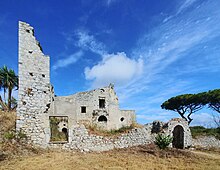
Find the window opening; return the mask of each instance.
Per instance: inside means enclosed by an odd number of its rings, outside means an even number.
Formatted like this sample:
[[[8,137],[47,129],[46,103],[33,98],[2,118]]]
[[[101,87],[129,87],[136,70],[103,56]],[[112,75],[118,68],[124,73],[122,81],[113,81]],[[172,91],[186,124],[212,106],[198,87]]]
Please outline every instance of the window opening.
[[[81,113],[86,113],[86,107],[85,106],[81,106]]]
[[[99,108],[105,108],[105,99],[99,99]]]

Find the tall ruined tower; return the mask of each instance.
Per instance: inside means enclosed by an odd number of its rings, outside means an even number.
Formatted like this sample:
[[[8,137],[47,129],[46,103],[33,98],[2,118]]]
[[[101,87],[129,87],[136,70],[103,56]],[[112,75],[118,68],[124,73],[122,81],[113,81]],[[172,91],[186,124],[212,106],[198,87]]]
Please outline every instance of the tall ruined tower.
[[[51,99],[50,71],[49,56],[45,56],[39,43],[36,39],[34,35],[34,29],[28,24],[24,22],[19,21],[19,79],[18,102],[17,116],[16,129],[24,131],[24,132],[33,143],[39,145],[43,145],[47,143],[47,137],[49,125],[48,118],[48,112],[50,107]]]

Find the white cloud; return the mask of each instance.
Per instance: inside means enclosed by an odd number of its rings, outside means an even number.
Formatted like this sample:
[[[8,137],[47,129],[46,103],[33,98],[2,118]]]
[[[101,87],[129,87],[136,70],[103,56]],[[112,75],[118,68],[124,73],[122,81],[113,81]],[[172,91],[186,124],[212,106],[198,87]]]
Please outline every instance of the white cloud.
[[[86,50],[90,50],[95,53],[100,55],[104,55],[106,54],[105,45],[97,40],[96,39],[93,35],[89,35],[88,32],[80,30],[76,31],[76,36],[78,39],[77,43],[75,44],[79,47]]]
[[[110,83],[115,83],[119,86],[127,83],[137,76],[140,76],[143,70],[143,61],[140,57],[138,60],[131,59],[127,57],[125,53],[121,52],[122,53],[112,54],[108,54],[104,55],[102,61],[100,62],[96,65],[91,68],[87,67],[86,69],[85,67],[85,75],[87,80],[93,80],[93,87],[98,87],[109,84]]]
[[[177,14],[181,13],[181,12],[189,7],[195,2],[198,0],[184,0],[186,1],[182,4],[181,5],[178,10]]]
[[[70,65],[75,63],[82,57],[83,53],[84,52],[80,51],[79,52],[72,54],[65,58],[58,60],[52,67],[53,70],[55,70],[59,68],[66,67]]]

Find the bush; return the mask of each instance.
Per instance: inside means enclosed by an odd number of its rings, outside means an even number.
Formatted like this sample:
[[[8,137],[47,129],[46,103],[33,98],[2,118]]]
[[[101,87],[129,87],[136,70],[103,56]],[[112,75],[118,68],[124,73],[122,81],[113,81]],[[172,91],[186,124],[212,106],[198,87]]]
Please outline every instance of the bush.
[[[193,138],[195,138],[199,136],[213,136],[217,138],[218,139],[220,139],[220,127],[216,128],[206,128],[202,126],[192,126],[194,127],[190,127],[191,133]]]
[[[6,141],[12,141],[13,139],[17,141],[19,141],[23,139],[27,139],[27,138],[26,134],[21,131],[17,132],[17,134],[14,130],[10,130],[12,131],[5,132],[3,136],[5,137],[3,139]]]
[[[27,135],[22,131],[20,130],[17,134],[16,139],[17,137],[17,140],[27,139]]]
[[[160,149],[164,149],[167,148],[172,141],[174,139],[169,135],[167,136],[163,134],[158,134],[155,138],[155,143]]]
[[[11,140],[16,138],[16,133],[14,131],[11,131],[4,133],[4,139],[9,140]]]

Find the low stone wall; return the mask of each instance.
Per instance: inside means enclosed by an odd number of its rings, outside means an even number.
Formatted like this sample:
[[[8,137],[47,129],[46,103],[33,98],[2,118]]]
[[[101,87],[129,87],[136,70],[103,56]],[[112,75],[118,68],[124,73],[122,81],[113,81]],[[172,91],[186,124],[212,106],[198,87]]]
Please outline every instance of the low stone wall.
[[[105,151],[110,150],[116,148],[125,148],[139,145],[143,145],[151,143],[155,141],[155,136],[159,133],[163,133],[167,135],[173,135],[172,131],[175,126],[184,126],[182,134],[184,132],[183,147],[187,148],[191,146],[191,134],[189,128],[185,123],[187,123],[184,120],[180,119],[175,119],[177,120],[172,120],[165,124],[160,122],[159,125],[160,128],[155,128],[155,126],[158,126],[158,123],[152,123],[144,125],[144,127],[140,128],[135,128],[125,133],[118,136],[112,136],[108,137],[104,136],[98,136],[93,134],[89,134],[88,130],[86,129],[84,125],[80,124],[75,125],[70,128],[69,135],[69,142],[63,143],[64,144],[54,143],[49,143],[48,146],[50,148],[56,148],[72,150],[89,151]],[[153,132],[155,131],[152,129],[157,129],[157,132]],[[172,144],[169,146],[172,147]]]
[[[98,136],[93,134],[89,134],[87,130],[84,126],[85,125],[79,125],[75,127],[74,128],[71,138],[72,139],[69,143],[61,144],[53,143],[49,143],[49,147],[56,148],[85,151],[104,151],[111,150],[115,148],[124,148],[133,146],[142,145],[150,143],[154,141],[154,137],[150,134],[150,130],[146,127],[147,128],[136,128],[129,131],[129,132],[116,137],[110,137]]]
[[[201,136],[192,140],[192,147],[196,147],[209,148],[213,147],[216,148],[220,148],[220,140],[215,138],[214,136]]]

